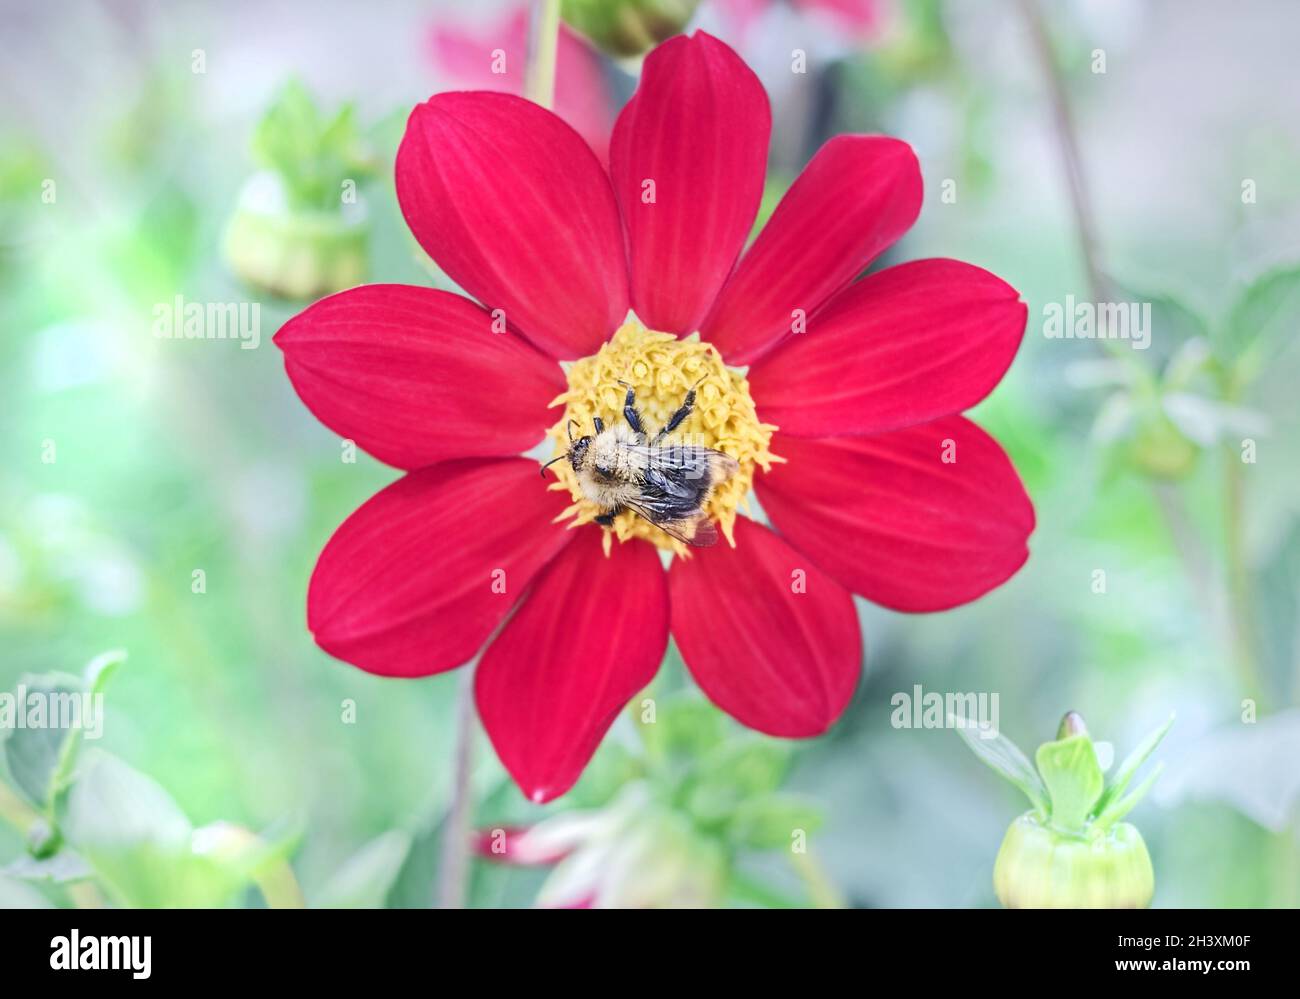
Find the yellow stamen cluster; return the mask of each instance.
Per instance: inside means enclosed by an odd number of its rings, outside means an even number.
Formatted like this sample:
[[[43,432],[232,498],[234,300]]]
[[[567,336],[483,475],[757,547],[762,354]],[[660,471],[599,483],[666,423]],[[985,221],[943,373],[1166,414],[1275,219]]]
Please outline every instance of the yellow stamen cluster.
[[[608,428],[623,421],[624,381],[635,389],[636,403],[648,436],[659,432],[680,405],[691,387],[697,385],[694,411],[669,439],[716,449],[738,460],[739,471],[714,490],[703,509],[734,547],[733,527],[738,506],[746,508],[756,465],[769,472],[772,463],[782,461],[768,450],[774,425],[759,422],[745,376],[728,368],[716,348],[693,335],[686,339],[647,329],[632,315],[597,353],[567,365],[568,389],[550,404],[565,406],[562,418],[547,433],[556,446],[555,455],[565,454],[569,446],[568,421],[574,420],[574,437],[593,434],[593,418],[599,416]],[[612,534],[622,542],[642,537],[667,550],[685,555],[687,547],[628,510],[617,516],[612,530],[605,530],[605,550],[609,552]],[[573,518],[571,527],[589,523],[603,512],[582,494],[575,473],[565,461],[551,466],[558,476],[552,489],[567,489],[575,501],[558,519]]]

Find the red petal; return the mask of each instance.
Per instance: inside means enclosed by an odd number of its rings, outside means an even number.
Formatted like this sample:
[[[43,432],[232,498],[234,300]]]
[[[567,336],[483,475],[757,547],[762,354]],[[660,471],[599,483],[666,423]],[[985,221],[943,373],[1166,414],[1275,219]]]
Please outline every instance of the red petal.
[[[1026,542],[1035,525],[1033,507],[1013,466],[999,444],[975,424],[957,415],[880,436],[814,440],[779,435],[773,449],[789,461],[755,483],[761,504],[782,535],[845,586],[879,604],[901,611],[939,611],[974,600],[1012,576],[1028,557]]]
[[[502,863],[522,866],[547,865],[558,863],[567,856],[569,850],[541,849],[528,841],[533,827],[501,826],[493,828],[478,830],[471,833],[471,847],[474,854],[484,859]]]
[[[906,143],[889,137],[840,135],[826,143],[795,181],[721,293],[701,331],[703,338],[716,344],[730,364],[750,364],[791,331],[796,309],[807,317],[851,281],[876,257],[908,230],[919,214],[922,192],[921,174],[915,155]]]
[[[775,736],[810,737],[828,730],[850,701],[860,674],[862,645],[857,616],[850,594],[767,528],[740,516],[735,523],[736,548],[724,544],[695,551],[690,559],[674,559],[669,575],[673,634],[688,667],[700,687],[713,702],[747,726]]]
[[[572,128],[551,112],[514,95],[482,92],[450,92],[436,95],[412,111],[397,157],[395,186],[404,217],[421,245],[455,282],[490,309],[502,309],[510,324],[555,358],[574,358],[593,353],[626,317],[628,307],[627,274],[621,226],[609,181],[591,149]]]
[[[533,461],[519,458],[448,462],[409,473],[368,500],[339,527],[324,548],[312,576],[308,594],[308,625],[323,650],[367,671],[388,676],[425,676],[468,662],[517,601],[535,574],[573,537],[563,527],[550,523],[567,506],[568,495],[546,490]]]
[[[385,462],[407,470],[458,457],[515,455],[539,442],[551,421],[545,407],[565,386],[560,366],[508,331],[493,332],[490,314],[464,297],[431,289],[398,285],[369,285],[342,292],[319,301],[286,323],[274,339],[285,355],[286,371],[303,401],[322,423]]]
[[[1019,348],[1028,313],[1016,290],[986,270],[954,260],[934,259],[901,264],[870,275],[838,295],[808,322],[807,333],[791,337],[761,360],[748,375],[763,419],[778,425],[783,433],[804,438],[878,433],[922,423],[970,408],[999,382]]]
[[[669,39],[647,56],[638,90],[617,121],[611,142],[611,174],[628,233],[633,306],[639,318],[651,328],[683,335],[698,330],[745,242],[762,197],[771,118],[767,96],[756,76],[728,46],[704,32]],[[654,200],[647,202],[646,182],[653,181]]]
[[[538,578],[526,602],[484,653],[476,677],[476,699],[481,719],[501,761],[526,796],[541,803],[562,795],[575,783],[622,707],[654,678],[668,640],[668,601],[665,575],[654,547],[642,541],[616,545],[609,559],[603,554],[600,530],[580,529],[571,544]]]
[[[892,11],[883,0],[794,0],[794,6],[815,15],[820,14],[826,16],[839,30],[848,34],[851,41],[859,43],[880,35]]]

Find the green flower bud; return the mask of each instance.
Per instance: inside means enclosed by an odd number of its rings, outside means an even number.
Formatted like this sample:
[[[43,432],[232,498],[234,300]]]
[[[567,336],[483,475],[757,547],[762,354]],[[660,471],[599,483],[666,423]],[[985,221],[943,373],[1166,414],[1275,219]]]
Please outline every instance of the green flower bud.
[[[1132,438],[1126,443],[1125,458],[1138,471],[1152,478],[1165,481],[1182,479],[1193,471],[1200,453],[1200,448],[1183,434],[1166,415],[1161,412],[1144,419],[1138,426]]]
[[[245,184],[225,237],[225,255],[233,271],[250,285],[289,299],[312,299],[359,284],[366,278],[367,213],[358,186],[374,172],[375,162],[361,136],[352,108],[346,104],[331,116],[323,114],[303,85],[291,80],[275,98],[252,133],[251,154],[262,169]]]
[[[1144,841],[1135,826],[1121,822],[1095,837],[1083,837],[1062,833],[1042,824],[1032,812],[1015,819],[1007,831],[994,865],[994,886],[998,899],[1005,908],[1142,908],[1149,905],[1154,891],[1154,872]]]
[[[245,187],[226,234],[224,249],[227,261],[237,275],[252,286],[291,300],[312,299],[360,284],[366,276],[368,223],[361,202],[347,206],[349,212],[291,208],[280,192],[280,181],[274,174],[264,173],[254,176]]]
[[[1128,789],[1133,777],[1167,732],[1174,718],[1146,737],[1107,780],[1081,715],[1071,711],[1063,717],[1056,740],[1039,745],[1032,764],[1022,751],[1001,734],[986,739],[987,731],[958,727],[958,731],[978,756],[1023,791],[1035,808],[1016,819],[1006,833],[994,866],[994,888],[1001,903],[1009,908],[1131,908],[1148,906],[1154,893],[1154,873],[1146,847],[1136,827],[1120,821],[1146,795],[1161,771],[1160,765],[1132,791]]]
[[[1083,717],[1077,712],[1071,711],[1064,714],[1057,733],[1057,739],[1061,740],[1073,735],[1086,734],[1087,730]]]
[[[44,819],[36,819],[27,831],[27,848],[30,855],[37,860],[47,859],[57,853],[62,845],[62,838],[58,830]]]
[[[662,41],[681,32],[694,14],[700,0],[563,0],[560,11],[563,20],[605,52],[618,57],[631,57],[643,54]]]

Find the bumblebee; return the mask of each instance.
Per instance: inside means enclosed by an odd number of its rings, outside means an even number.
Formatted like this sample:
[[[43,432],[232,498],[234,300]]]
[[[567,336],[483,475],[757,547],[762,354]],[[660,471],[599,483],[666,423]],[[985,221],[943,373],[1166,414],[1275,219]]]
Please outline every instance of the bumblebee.
[[[542,475],[551,464],[567,459],[575,472],[582,493],[603,510],[595,522],[610,527],[618,514],[628,509],[674,538],[688,545],[703,547],[717,543],[717,531],[702,509],[713,488],[737,473],[737,460],[717,450],[668,439],[668,435],[677,429],[693,411],[698,381],[686,394],[681,405],[654,437],[647,436],[631,384],[618,382],[627,389],[623,409],[624,421],[608,428],[600,417],[593,418],[594,434],[574,438],[572,419],[568,425],[569,450],[541,467]]]

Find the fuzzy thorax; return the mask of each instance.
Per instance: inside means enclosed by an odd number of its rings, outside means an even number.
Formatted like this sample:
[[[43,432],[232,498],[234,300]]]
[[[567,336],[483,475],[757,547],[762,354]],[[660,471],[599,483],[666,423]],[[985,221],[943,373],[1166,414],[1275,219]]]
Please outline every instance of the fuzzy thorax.
[[[567,365],[568,389],[550,404],[565,407],[561,418],[548,433],[559,456],[569,449],[568,425],[573,420],[575,436],[594,434],[593,419],[600,416],[608,427],[623,423],[624,381],[632,386],[647,433],[652,435],[665,425],[692,386],[696,386],[695,410],[669,438],[712,448],[736,458],[740,468],[731,478],[713,490],[703,509],[716,522],[729,543],[734,544],[733,527],[738,507],[747,508],[756,465],[765,472],[780,459],[768,450],[774,426],[760,422],[744,376],[728,368],[716,348],[693,335],[686,339],[647,329],[632,315],[597,353]],[[607,553],[612,533],[622,541],[639,537],[682,555],[687,548],[630,511],[625,511],[616,518],[612,529],[604,532]],[[584,495],[567,461],[552,465],[558,479],[550,488],[568,490],[574,501],[559,519],[573,518],[571,527],[591,522],[604,511]]]

